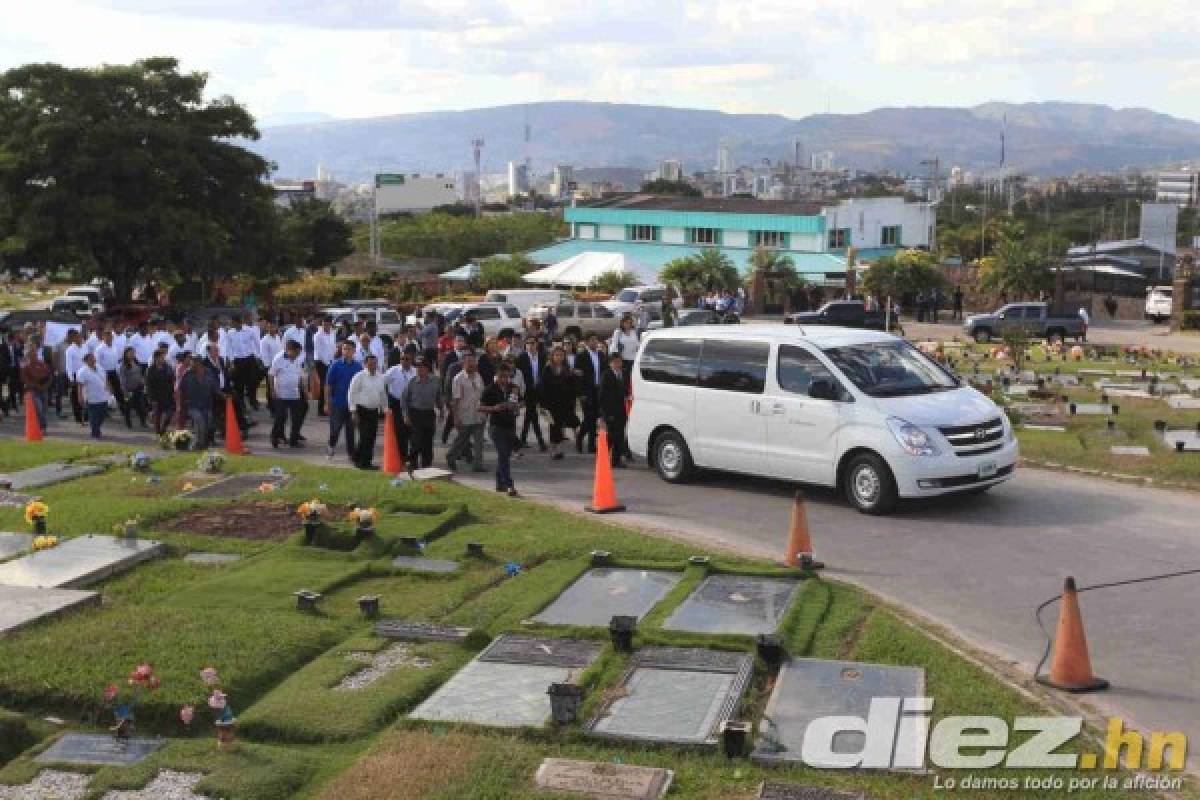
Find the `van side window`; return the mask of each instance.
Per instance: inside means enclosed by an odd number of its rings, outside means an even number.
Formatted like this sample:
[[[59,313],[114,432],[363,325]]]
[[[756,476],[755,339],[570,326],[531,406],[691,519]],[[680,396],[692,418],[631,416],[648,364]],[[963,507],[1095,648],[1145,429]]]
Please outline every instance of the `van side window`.
[[[807,396],[813,380],[829,380],[836,386],[840,383],[834,378],[830,370],[812,354],[803,348],[792,345],[780,345],[777,363],[777,380],[781,389],[787,392]]]
[[[764,391],[770,346],[764,342],[727,341],[706,339],[702,351],[699,385],[703,388],[760,394]]]
[[[691,386],[696,386],[700,363],[700,340],[668,339],[655,339],[646,344],[640,359],[641,379],[651,382]]]

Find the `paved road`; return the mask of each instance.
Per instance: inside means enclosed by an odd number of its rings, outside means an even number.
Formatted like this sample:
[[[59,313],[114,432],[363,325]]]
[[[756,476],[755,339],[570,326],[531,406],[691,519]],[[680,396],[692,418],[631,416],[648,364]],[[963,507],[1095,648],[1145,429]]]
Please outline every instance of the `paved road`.
[[[916,611],[1004,659],[1028,669],[1038,660],[1044,642],[1032,616],[1037,603],[1059,591],[1065,575],[1074,574],[1082,585],[1200,567],[1200,495],[1135,487],[1069,475],[1026,469],[1011,482],[982,497],[912,504],[885,519],[860,516],[829,491],[809,491],[809,517],[818,556],[830,563],[829,576],[848,579]],[[1120,713],[1147,729],[1184,731],[1200,742],[1200,636],[1196,635],[1195,598],[1200,595],[1200,575],[1083,595],[1082,600],[1095,670],[1114,683],[1112,691],[1087,697],[1106,713]],[[670,486],[642,468],[617,472],[618,495],[630,510],[621,521],[667,530],[697,542],[697,552],[718,541],[752,554],[778,558],[784,549],[793,488],[785,483],[709,473],[690,485]],[[516,482],[526,496],[577,509],[590,499],[592,460],[572,454],[562,463],[534,451],[515,463]],[[313,448],[284,454],[324,464],[320,419],[305,426]],[[257,452],[269,452],[261,424],[247,443]],[[465,475],[461,481],[490,489],[491,475]],[[115,439],[127,439],[123,426],[109,425]],[[74,424],[58,424],[58,430],[80,435]],[[0,425],[0,434],[19,430],[11,421]],[[334,464],[345,465],[344,453],[339,452]]]
[[[1157,325],[1142,321],[1103,321],[1090,325],[1088,333],[1088,342],[1098,344],[1133,345],[1180,352],[1200,353],[1200,335],[1172,333],[1167,324]],[[904,326],[907,335],[917,339],[950,339],[955,336],[964,338],[961,325],[942,323],[937,324],[917,323],[905,317]]]

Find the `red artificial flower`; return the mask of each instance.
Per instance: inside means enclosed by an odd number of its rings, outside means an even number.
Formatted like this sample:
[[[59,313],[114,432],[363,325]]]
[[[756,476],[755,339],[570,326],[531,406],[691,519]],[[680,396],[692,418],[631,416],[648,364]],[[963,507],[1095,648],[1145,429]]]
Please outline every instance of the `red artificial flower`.
[[[105,688],[104,695],[106,702],[111,702],[115,699],[119,692],[119,689],[116,684],[111,683]]]
[[[184,725],[190,725],[194,717],[194,706],[189,704],[184,706],[180,709],[179,716],[180,719]]]

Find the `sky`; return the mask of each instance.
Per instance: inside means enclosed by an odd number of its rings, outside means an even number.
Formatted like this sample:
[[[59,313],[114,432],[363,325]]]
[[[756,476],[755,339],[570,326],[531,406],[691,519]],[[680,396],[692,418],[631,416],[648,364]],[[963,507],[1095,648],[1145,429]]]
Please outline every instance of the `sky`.
[[[313,115],[347,118],[558,100],[593,100],[802,116],[820,112],[853,113],[884,106],[931,105],[964,106],[991,101],[1020,102],[1062,100],[1146,108],[1200,121],[1200,19],[1191,0],[957,0],[575,0],[2,0],[4,23],[0,28],[0,69],[45,60],[79,67],[163,55],[177,56],[184,69],[208,72],[210,95],[232,95],[267,125]]]

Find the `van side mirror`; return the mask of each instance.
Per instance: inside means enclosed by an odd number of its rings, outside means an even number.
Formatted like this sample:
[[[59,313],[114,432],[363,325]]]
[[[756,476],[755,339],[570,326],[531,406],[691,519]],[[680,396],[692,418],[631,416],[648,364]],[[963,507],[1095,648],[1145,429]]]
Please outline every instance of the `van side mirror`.
[[[997,318],[1000,319],[1005,319],[1006,317],[1006,312],[1001,311],[997,313]]]
[[[809,393],[810,398],[828,400],[832,401],[837,399],[837,392],[835,386],[832,381],[824,379],[818,379],[810,382]]]

